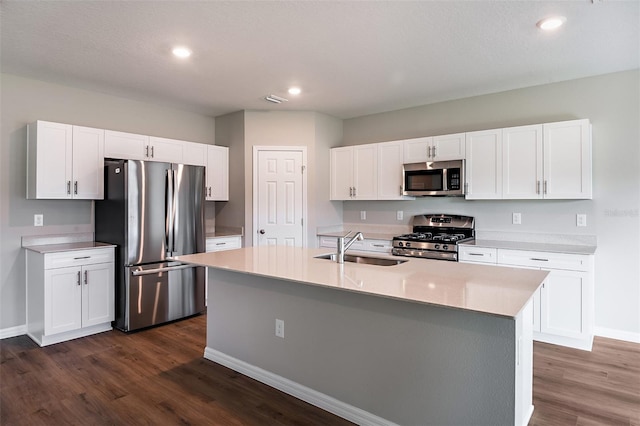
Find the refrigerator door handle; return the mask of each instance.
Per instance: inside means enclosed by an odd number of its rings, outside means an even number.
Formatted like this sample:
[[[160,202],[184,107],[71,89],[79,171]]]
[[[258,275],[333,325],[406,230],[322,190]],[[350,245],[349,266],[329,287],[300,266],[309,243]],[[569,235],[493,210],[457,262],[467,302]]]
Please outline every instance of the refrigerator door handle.
[[[198,267],[198,265],[186,264],[181,265],[165,267],[151,269],[139,271],[132,271],[132,276],[139,276],[155,274],[162,272],[167,272],[185,269],[193,268]]]
[[[166,247],[166,251],[169,253],[173,251],[173,232],[174,196],[174,183],[173,174],[171,169],[167,170],[166,183],[166,208],[165,229]]]

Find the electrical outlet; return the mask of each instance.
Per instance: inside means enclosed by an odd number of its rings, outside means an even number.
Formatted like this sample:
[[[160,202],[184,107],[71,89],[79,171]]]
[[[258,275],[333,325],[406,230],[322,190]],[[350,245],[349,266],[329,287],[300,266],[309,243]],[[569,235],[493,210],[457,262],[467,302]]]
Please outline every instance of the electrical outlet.
[[[579,227],[586,227],[587,225],[587,215],[585,214],[577,214],[576,217],[576,226]]]
[[[360,211],[360,219],[364,221],[365,219],[366,221],[366,211]]]
[[[521,220],[521,213],[513,213],[512,216],[512,223],[515,225],[519,225],[522,223]]]
[[[34,214],[34,226],[43,226],[43,214]]]
[[[396,215],[396,219],[399,221],[403,220],[403,212],[402,210],[398,210]]]
[[[284,321],[279,319],[276,319],[275,322],[275,334],[276,336],[284,339]]]

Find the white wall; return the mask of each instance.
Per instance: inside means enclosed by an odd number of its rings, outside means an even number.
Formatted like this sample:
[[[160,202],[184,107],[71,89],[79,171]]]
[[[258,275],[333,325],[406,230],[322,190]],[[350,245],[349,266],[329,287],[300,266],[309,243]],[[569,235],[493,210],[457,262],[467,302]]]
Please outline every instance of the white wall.
[[[25,259],[21,243],[21,236],[93,232],[93,201],[69,200],[26,200],[26,124],[38,120],[44,120],[172,138],[210,144],[214,142],[215,122],[213,118],[193,113],[125,99],[5,74],[0,74],[1,91],[0,196],[0,331],[22,326],[25,322]],[[35,213],[44,213],[44,226],[36,228],[32,226]],[[206,217],[210,219],[213,215],[213,203],[207,203]]]
[[[477,218],[477,230],[596,235],[598,244],[596,256],[595,309],[597,330],[600,334],[640,341],[640,71],[634,70],[453,101],[345,120],[343,145],[350,145],[460,132],[583,118],[590,118],[593,128],[593,200],[466,201],[461,198],[424,198],[413,201],[381,202],[344,202],[343,222],[358,223],[361,210],[367,210],[367,223],[397,224],[408,223],[411,215],[431,212],[468,214]],[[576,213],[587,213],[587,228],[576,228]],[[511,212],[522,212],[522,226],[511,225]],[[404,210],[405,222],[395,221],[396,210]]]

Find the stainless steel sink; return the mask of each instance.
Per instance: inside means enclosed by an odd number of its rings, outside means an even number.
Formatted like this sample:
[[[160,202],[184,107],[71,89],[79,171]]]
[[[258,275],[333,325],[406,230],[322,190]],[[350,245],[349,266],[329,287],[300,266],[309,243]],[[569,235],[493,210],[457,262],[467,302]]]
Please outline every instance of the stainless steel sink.
[[[348,262],[366,264],[382,266],[391,266],[401,264],[407,262],[407,260],[396,259],[388,258],[383,258],[363,256],[346,254],[344,256],[344,261]],[[321,259],[326,259],[335,262],[337,256],[334,252],[330,254],[316,256],[316,258]]]

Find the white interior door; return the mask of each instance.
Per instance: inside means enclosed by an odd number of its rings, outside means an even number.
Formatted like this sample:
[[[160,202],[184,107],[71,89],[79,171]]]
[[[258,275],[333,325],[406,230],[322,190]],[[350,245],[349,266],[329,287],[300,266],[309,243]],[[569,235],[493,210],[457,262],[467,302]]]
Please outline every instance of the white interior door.
[[[305,150],[296,147],[272,149],[256,147],[254,151],[254,192],[254,202],[255,232],[254,245],[282,245],[303,247],[305,243],[304,238],[305,232],[304,221],[306,213],[305,205],[306,193],[306,180],[304,174]]]

